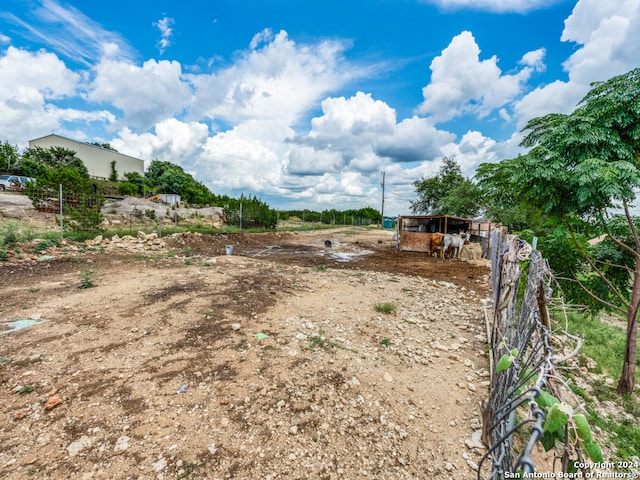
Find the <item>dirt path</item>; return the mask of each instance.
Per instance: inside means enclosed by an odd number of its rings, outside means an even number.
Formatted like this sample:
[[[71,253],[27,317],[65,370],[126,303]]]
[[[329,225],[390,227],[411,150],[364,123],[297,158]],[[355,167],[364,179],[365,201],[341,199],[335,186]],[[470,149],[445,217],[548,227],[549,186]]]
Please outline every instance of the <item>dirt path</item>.
[[[108,244],[78,252],[71,249],[47,252],[53,260],[0,262],[0,283],[3,297],[0,320],[32,319],[43,323],[0,336],[0,478],[58,478],[363,479],[476,478],[472,467],[484,451],[472,438],[481,425],[480,403],[485,398],[488,378],[482,305],[489,303],[488,266],[482,262],[440,261],[409,252],[398,252],[390,246],[390,232],[352,229],[285,234],[207,236],[189,235],[166,239],[159,250]],[[53,396],[63,402],[48,411],[44,404]],[[375,309],[388,302],[396,312],[383,313]],[[96,284],[93,288],[79,289],[82,278]],[[234,246],[234,255],[224,255],[226,245]]]

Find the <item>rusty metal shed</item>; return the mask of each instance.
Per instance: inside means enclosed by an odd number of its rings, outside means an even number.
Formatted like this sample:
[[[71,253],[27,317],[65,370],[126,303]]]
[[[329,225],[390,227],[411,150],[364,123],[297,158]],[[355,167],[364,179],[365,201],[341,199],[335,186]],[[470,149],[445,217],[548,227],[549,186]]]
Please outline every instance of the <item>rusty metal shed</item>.
[[[481,244],[484,257],[489,248],[489,233],[495,227],[490,221],[483,219],[473,219],[442,215],[425,215],[421,216],[398,216],[397,233],[398,250],[403,251],[426,252],[430,251],[432,233],[457,233],[464,230],[470,234],[470,240]]]

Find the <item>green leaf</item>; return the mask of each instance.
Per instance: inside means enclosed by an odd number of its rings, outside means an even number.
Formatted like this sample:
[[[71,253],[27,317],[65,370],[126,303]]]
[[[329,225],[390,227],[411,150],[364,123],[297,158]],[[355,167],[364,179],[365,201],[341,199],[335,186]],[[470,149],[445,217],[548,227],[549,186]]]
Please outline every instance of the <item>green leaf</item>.
[[[509,355],[506,354],[501,357],[496,366],[496,373],[500,373],[510,368],[513,362],[513,358]]]
[[[592,440],[585,440],[583,443],[585,449],[591,459],[595,462],[604,462],[602,451],[600,445],[596,442]]]
[[[554,396],[547,392],[542,390],[539,395],[536,399],[537,404],[541,407],[551,407],[555,405],[560,403],[558,399]]]
[[[562,428],[566,425],[568,418],[568,414],[560,407],[564,404],[556,404],[551,407],[548,414],[542,429],[546,432],[554,432]]]
[[[592,441],[592,434],[588,420],[584,414],[577,414],[573,416],[573,420],[575,424],[578,436],[585,441]]]
[[[555,447],[556,440],[556,437],[552,432],[546,431],[545,431],[540,441],[544,448],[547,453]]]

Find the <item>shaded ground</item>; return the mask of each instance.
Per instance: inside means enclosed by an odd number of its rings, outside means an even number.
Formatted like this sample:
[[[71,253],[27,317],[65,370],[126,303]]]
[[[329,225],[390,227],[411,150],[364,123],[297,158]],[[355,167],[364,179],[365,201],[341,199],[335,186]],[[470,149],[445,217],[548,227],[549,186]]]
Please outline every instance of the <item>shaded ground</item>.
[[[487,368],[485,355],[483,304],[489,303],[487,262],[443,261],[393,249],[391,232],[350,229],[250,235],[183,235],[165,239],[162,250],[130,252],[113,244],[78,251],[64,246],[49,252],[53,260],[0,262],[0,284],[3,294],[0,321],[27,319],[43,323],[0,336],[0,477],[5,478],[283,478],[342,479],[475,478],[473,467],[484,451],[473,436],[481,426],[480,403],[486,396]],[[63,402],[48,411],[44,404],[54,396]],[[96,286],[77,288],[85,279]],[[226,246],[233,246],[233,255],[225,255]]]

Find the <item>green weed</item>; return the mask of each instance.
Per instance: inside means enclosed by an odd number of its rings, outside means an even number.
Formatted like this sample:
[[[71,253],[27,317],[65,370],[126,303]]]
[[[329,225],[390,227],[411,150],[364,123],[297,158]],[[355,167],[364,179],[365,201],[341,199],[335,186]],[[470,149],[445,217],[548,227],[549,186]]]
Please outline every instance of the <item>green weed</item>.
[[[310,342],[311,349],[319,348],[318,347],[328,351],[338,346],[336,343],[328,340],[324,337],[320,335],[314,335],[316,336],[311,336],[306,339]]]
[[[90,269],[83,269],[80,273],[80,283],[79,288],[84,289],[91,288],[95,286],[93,279],[94,272]]]
[[[396,305],[394,303],[386,302],[384,303],[375,303],[374,308],[377,312],[385,314],[395,314],[397,309]]]

